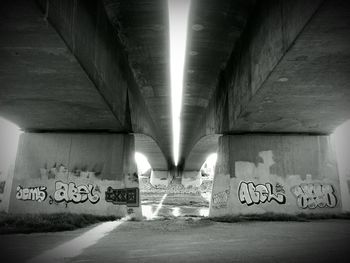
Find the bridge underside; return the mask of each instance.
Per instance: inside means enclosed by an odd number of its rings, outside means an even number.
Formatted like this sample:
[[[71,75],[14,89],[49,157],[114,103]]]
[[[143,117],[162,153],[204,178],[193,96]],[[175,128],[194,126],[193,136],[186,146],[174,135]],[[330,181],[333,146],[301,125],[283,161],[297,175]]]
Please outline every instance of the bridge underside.
[[[188,34],[181,130],[180,163],[176,168],[173,163],[171,105],[169,81],[169,33],[166,1],[140,1],[100,0],[86,1],[41,0],[35,1],[13,0],[4,2],[1,9],[0,42],[0,115],[13,122],[25,131],[19,148],[23,156],[16,161],[11,197],[14,212],[21,211],[23,198],[16,198],[16,193],[24,187],[42,182],[45,189],[42,201],[60,203],[53,193],[59,190],[56,181],[69,181],[77,187],[84,184],[92,196],[98,196],[99,211],[109,214],[116,208],[120,214],[139,214],[137,199],[138,184],[134,176],[135,166],[130,154],[136,150],[148,156],[155,174],[160,180],[181,176],[195,179],[208,153],[218,151],[219,155],[215,175],[211,214],[263,212],[341,212],[340,184],[334,152],[328,136],[341,124],[350,118],[350,3],[344,0],[283,1],[279,0],[257,1],[228,1],[192,0]],[[80,209],[91,209],[95,199],[74,202],[67,197],[66,204],[79,203]],[[32,202],[39,198],[31,194]],[[42,169],[53,170],[46,174]],[[97,173],[104,176],[96,179]]]

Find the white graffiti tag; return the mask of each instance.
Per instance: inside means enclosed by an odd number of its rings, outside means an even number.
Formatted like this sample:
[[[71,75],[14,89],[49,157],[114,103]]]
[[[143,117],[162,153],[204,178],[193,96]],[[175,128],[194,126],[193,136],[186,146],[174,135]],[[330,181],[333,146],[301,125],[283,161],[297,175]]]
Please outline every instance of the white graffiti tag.
[[[212,206],[215,208],[219,208],[226,207],[227,205],[229,195],[230,191],[228,190],[224,190],[226,191],[219,192],[215,194],[213,194],[212,199]]]
[[[281,191],[274,193],[272,184],[268,183],[255,185],[253,182],[240,182],[240,184],[238,190],[238,197],[241,203],[250,206],[254,204],[258,204],[268,202],[275,201],[279,204],[285,204],[286,200],[286,198],[283,192]]]
[[[94,186],[91,184],[84,185],[80,185],[76,186],[76,184],[72,182],[68,183],[60,182],[62,181],[57,181],[55,185],[56,189],[55,193],[54,194],[54,201],[58,203],[65,201],[65,202],[82,203],[88,200],[93,204],[97,203],[100,199],[100,196],[94,191]]]
[[[291,191],[297,198],[297,204],[299,208],[304,209],[308,208],[313,209],[318,208],[316,207],[323,208],[327,207],[334,208],[337,203],[337,199],[334,193],[334,189],[332,185],[328,184],[324,185],[320,184],[302,184],[292,188]]]
[[[41,202],[45,200],[47,196],[46,187],[44,186],[32,187],[24,188],[21,186],[17,186],[16,198],[19,200],[28,201],[34,201]]]

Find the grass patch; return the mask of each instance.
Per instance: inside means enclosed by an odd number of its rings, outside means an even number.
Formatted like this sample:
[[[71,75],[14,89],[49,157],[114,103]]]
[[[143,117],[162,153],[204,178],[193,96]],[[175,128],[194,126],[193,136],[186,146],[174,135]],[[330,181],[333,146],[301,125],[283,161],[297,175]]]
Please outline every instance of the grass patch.
[[[21,233],[49,232],[63,231],[72,230],[88,226],[97,223],[105,221],[112,221],[118,219],[116,216],[102,216],[87,214],[56,213],[54,214],[20,214],[14,215],[12,214],[0,213],[0,234]]]
[[[291,221],[306,222],[314,220],[333,219],[345,219],[350,220],[350,213],[330,214],[308,214],[302,213],[294,215],[286,214],[281,214],[268,212],[263,214],[254,214],[238,215],[232,216],[234,215],[228,215],[217,217],[212,217],[208,219],[210,220],[218,222],[233,223],[237,222],[256,221]]]

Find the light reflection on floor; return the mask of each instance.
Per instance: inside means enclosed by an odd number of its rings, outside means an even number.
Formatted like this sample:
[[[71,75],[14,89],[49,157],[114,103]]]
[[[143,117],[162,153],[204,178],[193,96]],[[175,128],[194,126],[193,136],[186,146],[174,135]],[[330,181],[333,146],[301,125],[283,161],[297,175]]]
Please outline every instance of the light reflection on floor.
[[[47,251],[32,259],[27,262],[33,263],[37,263],[66,262],[70,259],[79,255],[83,252],[83,250],[95,244],[102,238],[123,223],[127,219],[120,219],[122,220],[113,221],[102,223],[74,239],[52,249]]]

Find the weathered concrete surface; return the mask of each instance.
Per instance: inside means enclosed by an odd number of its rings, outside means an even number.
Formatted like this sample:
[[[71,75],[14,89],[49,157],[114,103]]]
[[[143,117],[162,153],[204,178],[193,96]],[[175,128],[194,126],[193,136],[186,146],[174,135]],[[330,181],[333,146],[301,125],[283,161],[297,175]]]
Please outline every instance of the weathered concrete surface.
[[[349,138],[350,132],[350,120],[338,127],[335,132],[332,136],[333,142],[336,148],[337,159],[338,163],[338,169],[340,180],[342,199],[343,210],[349,212],[350,212],[350,142]]]
[[[326,134],[333,132],[336,127],[350,117],[350,95],[348,87],[350,75],[349,71],[350,41],[350,28],[348,23],[350,16],[350,6],[349,1],[333,1],[303,1],[268,1],[258,2],[254,13],[241,36],[225,68],[220,75],[216,89],[206,111],[200,119],[196,130],[198,131],[197,140],[206,134],[215,133],[236,133],[257,132],[286,133],[290,132],[301,133]]]
[[[229,224],[225,223],[196,222],[181,220],[164,220],[161,221],[126,222],[97,243],[85,250],[78,256],[72,259],[72,262],[81,262],[85,261],[98,262],[230,262],[348,262],[348,245],[350,241],[350,221],[331,220],[310,222],[265,222]],[[3,257],[9,262],[20,262],[27,260],[41,252],[59,245],[59,240],[65,241],[70,232],[63,233],[24,235],[7,235],[1,237],[0,242],[2,248],[6,248],[3,253]],[[16,254],[11,248],[16,248]],[[73,232],[72,237],[77,236]]]
[[[122,123],[117,120],[107,106],[92,82],[51,25],[47,23],[35,2],[31,1],[12,0],[2,2],[0,17],[0,32],[1,36],[0,43],[0,80],[2,84],[0,91],[0,114],[24,129],[55,130],[87,129],[98,130],[122,130]]]
[[[350,20],[350,1],[325,1],[316,12],[296,39],[293,45],[289,47],[292,32],[291,28],[295,27],[294,21],[299,17],[290,12],[286,13],[292,18],[286,17],[290,24],[284,30],[281,38],[270,39],[271,46],[269,50],[279,50],[275,44],[277,40],[282,41],[281,45],[287,42],[287,51],[276,64],[273,70],[260,86],[255,84],[259,79],[261,74],[252,68],[251,83],[252,96],[245,103],[245,99],[230,104],[230,119],[235,121],[230,122],[230,131],[262,131],[287,132],[332,133],[338,125],[350,118],[350,92],[349,88],[350,76],[350,29],[348,21]],[[265,53],[259,44],[255,49],[265,55],[262,59],[258,59],[260,68],[269,68],[264,61],[269,60],[272,56]],[[229,102],[237,97],[236,88],[229,91]],[[307,11],[294,9],[301,14]],[[240,76],[236,81],[243,80]],[[234,87],[239,87],[238,82]],[[300,8],[306,8],[302,4]],[[251,57],[255,58],[253,52]]]
[[[158,187],[167,187],[171,181],[172,179],[170,175],[169,171],[165,170],[152,170],[150,178],[150,182],[153,186]]]
[[[202,137],[199,141],[197,141],[186,158],[184,166],[184,171],[190,170],[195,170],[199,171],[209,155],[217,152],[218,148],[218,143],[220,135],[214,134],[215,135],[210,135]]]
[[[166,159],[162,151],[155,140],[152,138],[146,135],[140,134],[134,134],[135,140],[135,151],[141,153],[147,157],[147,159],[151,166],[153,170],[168,170],[169,164],[171,161]]]
[[[275,212],[280,213],[336,213],[341,211],[341,195],[335,155],[328,136],[310,136],[240,135],[222,136],[220,140],[218,158],[215,171],[210,209],[210,216],[215,216],[228,214]]]
[[[66,212],[124,216],[128,213],[138,217],[142,216],[139,204],[138,177],[136,165],[134,159],[134,139],[132,135],[110,134],[52,134],[24,133],[21,137],[17,155],[9,209],[10,213],[49,213]],[[115,203],[117,197],[107,193],[109,187],[116,189],[136,189],[135,203]]]
[[[225,65],[234,45],[244,28],[255,1],[239,0],[233,1],[223,0],[218,3],[208,0],[192,0],[191,14],[188,31],[188,46],[187,63],[185,71],[185,84],[181,119],[182,121],[180,155],[182,162],[194,143],[191,137],[197,132],[192,125],[198,121],[198,117],[207,106],[209,100],[214,90],[220,68]],[[153,120],[157,123],[166,145],[161,147],[168,156],[172,156],[172,138],[171,103],[169,83],[169,45],[167,3],[161,0],[153,1],[140,0],[134,1],[104,0],[105,6],[112,23],[127,51],[130,64]]]
[[[185,188],[190,187],[200,187],[200,186],[202,182],[202,178],[200,170],[196,170],[194,171],[184,171],[182,172],[181,183]]]

